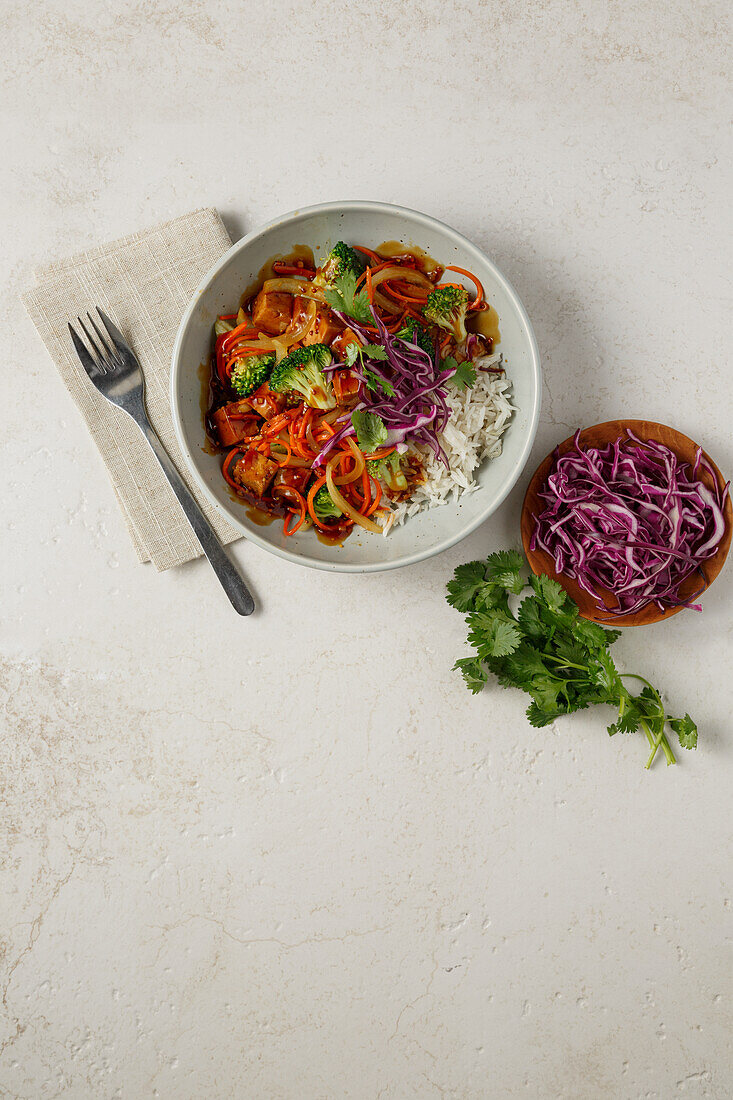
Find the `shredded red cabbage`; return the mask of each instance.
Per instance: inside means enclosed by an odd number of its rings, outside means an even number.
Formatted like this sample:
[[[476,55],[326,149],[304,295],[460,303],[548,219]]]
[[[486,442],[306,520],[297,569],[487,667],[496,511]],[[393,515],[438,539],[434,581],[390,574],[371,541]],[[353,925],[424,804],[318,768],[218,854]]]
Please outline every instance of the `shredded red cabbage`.
[[[594,598],[598,610],[613,616],[631,614],[653,601],[662,609],[680,605],[702,610],[694,601],[706,587],[700,564],[713,555],[725,531],[724,506],[730,483],[720,490],[713,470],[698,448],[694,466],[681,462],[672,450],[656,442],[640,440],[628,430],[627,437],[602,448],[581,449],[577,432],[572,449],[557,458],[539,498],[547,505],[536,519],[530,549],[541,548],[553,557],[556,571],[572,578]],[[680,585],[697,571],[703,579],[702,588],[686,600],[679,596]],[[698,478],[703,469],[712,474],[713,491]],[[616,600],[616,607],[608,607],[599,589],[608,590]]]
[[[364,358],[370,372],[394,390],[394,396],[381,389],[369,390],[365,376],[358,363],[350,368],[360,381],[360,403],[358,407],[380,416],[387,429],[387,446],[403,444],[406,440],[427,445],[448,468],[448,460],[438,440],[438,434],[444,430],[450,415],[442,385],[455,373],[455,368],[441,370],[438,352],[432,357],[414,341],[408,341],[390,334],[372,307],[373,322],[378,334],[377,338],[354,319],[339,312],[333,312],[366,343],[379,342],[386,350],[387,360]],[[350,423],[328,441],[314,461],[314,466],[322,465],[328,453],[339,440],[355,433]],[[333,370],[346,364],[333,363],[329,369]]]

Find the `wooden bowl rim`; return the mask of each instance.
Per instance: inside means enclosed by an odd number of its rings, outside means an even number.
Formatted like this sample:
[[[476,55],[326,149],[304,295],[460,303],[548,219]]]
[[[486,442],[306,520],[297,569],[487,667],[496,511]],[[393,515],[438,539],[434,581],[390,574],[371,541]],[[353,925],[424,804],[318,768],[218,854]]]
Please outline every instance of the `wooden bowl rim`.
[[[531,569],[536,574],[546,574],[556,580],[578,605],[581,617],[608,627],[647,625],[667,619],[684,609],[684,604],[661,611],[652,601],[637,612],[618,617],[601,617],[590,597],[573,579],[556,572],[553,558],[543,550],[530,550],[529,545],[533,529],[531,506],[539,489],[549,474],[556,456],[566,453],[574,444],[577,433],[574,433],[549,452],[536,469],[527,487],[522,507],[520,523],[523,548]],[[661,442],[670,447],[682,461],[688,461],[677,447],[698,449],[699,444],[678,430],[655,421],[625,419],[601,422],[580,430],[579,441],[581,447],[589,434],[601,432],[601,438],[593,442],[593,446],[604,446],[630,431],[644,441]],[[723,568],[729,551],[733,532],[733,506],[729,492],[724,504],[725,531],[714,555],[702,564],[705,586],[700,596],[705,593]],[[717,465],[706,451],[701,448],[703,456],[710,465],[720,490],[725,487],[726,481]]]

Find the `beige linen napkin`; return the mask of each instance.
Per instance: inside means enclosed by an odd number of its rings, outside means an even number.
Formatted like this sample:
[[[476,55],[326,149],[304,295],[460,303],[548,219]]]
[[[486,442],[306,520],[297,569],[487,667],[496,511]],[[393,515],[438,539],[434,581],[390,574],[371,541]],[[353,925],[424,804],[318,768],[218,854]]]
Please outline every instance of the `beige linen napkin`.
[[[239,534],[212,509],[192,483],[174,435],[168,395],[171,353],[178,324],[198,283],[215,261],[230,247],[230,238],[216,210],[203,209],[36,271],[37,286],[23,294],[24,304],[94,440],[109,473],[139,560],[152,562],[161,571],[199,556],[202,551],[161,469],[132,419],[100,396],[83,371],[73,347],[66,324],[99,305],[109,314],[132,344],[145,376],[147,409],[156,431],[223,543],[231,542]]]

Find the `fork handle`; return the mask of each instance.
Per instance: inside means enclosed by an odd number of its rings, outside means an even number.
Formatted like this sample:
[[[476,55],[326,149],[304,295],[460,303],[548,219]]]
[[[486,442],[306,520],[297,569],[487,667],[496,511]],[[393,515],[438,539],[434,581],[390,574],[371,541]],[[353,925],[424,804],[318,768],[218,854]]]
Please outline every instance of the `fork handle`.
[[[253,597],[228,556],[222,544],[193,496],[184,482],[157,434],[148,419],[136,419],[138,424],[169,482],[202,548],[232,605],[239,614],[245,616],[250,615],[255,609]]]

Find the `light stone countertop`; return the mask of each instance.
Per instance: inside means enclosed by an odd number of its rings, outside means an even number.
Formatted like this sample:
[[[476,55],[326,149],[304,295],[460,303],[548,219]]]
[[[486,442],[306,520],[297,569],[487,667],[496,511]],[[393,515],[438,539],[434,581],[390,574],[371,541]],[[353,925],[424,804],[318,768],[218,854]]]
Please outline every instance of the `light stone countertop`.
[[[0,754],[0,1097],[304,1100],[726,1098],[733,1095],[731,992],[731,567],[705,599],[705,611],[624,635],[614,650],[619,664],[645,673],[700,724],[700,749],[646,773],[644,738],[606,737],[607,712],[579,714],[538,731],[524,721],[525,696],[493,687],[473,699],[450,667],[464,651],[464,623],[444,602],[443,587],[457,563],[516,542],[521,496],[534,464],[574,427],[629,414],[668,422],[703,442],[725,471],[733,470],[729,310],[730,164],[727,4],[713,2],[373,3],[321,0],[321,4],[8,0],[2,5],[2,407],[2,726]],[[255,619],[236,620],[203,560],[161,575],[136,564],[101,463],[18,300],[35,266],[204,205],[216,205],[235,236],[295,206],[354,196],[412,205],[454,225],[486,249],[516,286],[536,327],[547,389],[531,464],[506,505],[468,541],[428,563],[379,576],[333,576],[292,566],[241,542],[234,551],[261,604]]]

